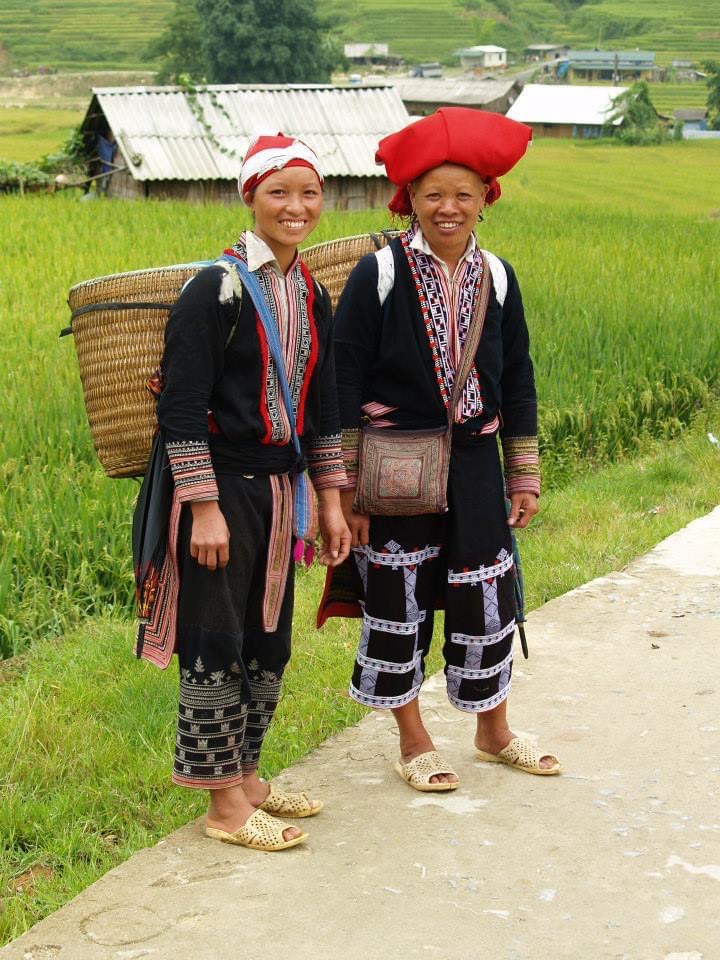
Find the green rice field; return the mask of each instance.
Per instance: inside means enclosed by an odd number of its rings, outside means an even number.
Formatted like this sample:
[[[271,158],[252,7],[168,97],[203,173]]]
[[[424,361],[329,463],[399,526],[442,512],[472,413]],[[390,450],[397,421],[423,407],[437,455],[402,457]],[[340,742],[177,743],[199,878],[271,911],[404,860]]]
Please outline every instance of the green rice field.
[[[716,173],[720,152],[716,143],[681,143],[645,149],[539,141],[505,184],[503,199],[489,211],[480,233],[482,244],[510,260],[517,269],[526,303],[542,407],[541,430],[546,484],[557,489],[574,476],[605,462],[630,458],[646,438],[675,438],[719,390],[720,344],[715,325],[720,311],[720,187]],[[0,657],[18,653],[36,638],[62,634],[69,626],[103,613],[131,614],[129,535],[131,506],[138,486],[132,481],[107,480],[98,466],[86,422],[72,341],[57,334],[68,321],[67,292],[72,284],[98,275],[213,256],[248,222],[243,208],[98,200],[88,203],[70,195],[0,196],[0,326],[0,409],[4,425],[0,452]],[[325,215],[313,241],[387,226],[385,212]]]
[[[705,59],[720,56],[720,36],[715,5],[709,0],[599,0],[593,2],[568,4],[551,0],[496,0],[482,4],[481,16],[470,15],[457,0],[436,0],[431,4],[420,4],[415,0],[330,0],[327,6],[347,19],[341,33],[346,39],[389,42],[391,52],[400,54],[413,61],[438,59],[452,63],[457,49],[483,43],[499,44],[518,54],[530,43],[566,43],[576,48],[633,49],[655,50],[658,64],[669,65],[674,58]]]
[[[70,136],[74,128],[80,123],[84,114],[82,110],[57,109],[50,107],[27,106],[23,107],[0,107],[0,159],[22,162],[35,162],[45,155],[58,151]]]

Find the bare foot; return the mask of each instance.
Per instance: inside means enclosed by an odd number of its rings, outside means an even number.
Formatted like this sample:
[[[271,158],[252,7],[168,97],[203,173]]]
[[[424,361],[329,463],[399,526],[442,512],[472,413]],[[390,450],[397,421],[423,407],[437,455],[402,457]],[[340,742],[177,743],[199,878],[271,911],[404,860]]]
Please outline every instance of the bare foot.
[[[474,744],[477,749],[493,755],[497,755],[502,750],[517,736],[508,727],[504,733],[478,729],[474,740]],[[551,755],[542,755],[539,762],[539,766],[543,769],[550,769],[557,763],[557,759]]]
[[[405,764],[421,754],[435,750],[435,746],[429,737],[423,740],[407,743],[401,736],[401,763]],[[454,783],[459,782],[459,778],[454,774],[437,774],[430,778],[430,783]]]
[[[256,812],[257,806],[250,801],[245,793],[243,785],[210,791],[210,803],[207,815],[207,826],[229,833],[234,833],[244,825],[252,814]],[[289,827],[283,831],[283,839],[287,841],[299,836],[303,832],[293,827]]]

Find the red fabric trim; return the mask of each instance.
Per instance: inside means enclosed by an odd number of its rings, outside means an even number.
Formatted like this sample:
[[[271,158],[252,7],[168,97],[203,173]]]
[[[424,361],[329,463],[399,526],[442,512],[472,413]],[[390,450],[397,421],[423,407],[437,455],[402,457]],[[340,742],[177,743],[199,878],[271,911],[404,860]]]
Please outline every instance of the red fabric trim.
[[[261,356],[260,373],[260,397],[259,412],[265,428],[265,433],[260,439],[261,444],[272,445],[272,427],[267,406],[267,372],[269,360],[269,350],[266,335],[259,314],[255,310],[256,329]]]
[[[190,788],[205,789],[222,789],[242,783],[243,777],[242,773],[236,774],[232,774],[229,778],[208,780],[196,778],[186,778],[174,772],[173,771],[171,779],[174,784]]]
[[[318,338],[314,315],[315,291],[315,284],[309,270],[300,258],[299,266],[306,283],[308,291],[306,305],[311,341],[310,352],[305,369],[301,391],[298,401],[298,406],[296,416],[296,424],[298,436],[302,436],[304,429],[304,422],[305,404],[310,382],[318,360]]]
[[[331,589],[334,568],[327,568],[324,589],[318,608],[316,619],[316,626],[319,630],[331,617],[337,617],[357,619],[362,618],[362,609],[358,601],[345,601],[335,600],[328,603],[327,599]],[[445,610],[444,596],[440,594],[436,599],[433,606],[434,610]]]
[[[170,516],[168,532],[168,547],[158,586],[158,597],[153,610],[154,616],[153,621],[144,625],[144,632],[141,658],[163,669],[167,668],[176,648],[177,616],[179,585],[179,573],[177,559],[177,539],[182,505],[175,490]],[[137,654],[137,640],[133,651]]]
[[[316,167],[308,161],[301,158],[294,158],[285,163],[282,168],[272,168],[264,173],[253,176],[243,185],[243,197],[253,191],[265,180],[270,176],[280,171],[289,167],[305,167],[313,171],[317,175],[321,186],[323,182]],[[268,144],[260,149],[267,149],[273,146],[283,146],[285,145],[277,142],[272,144]],[[291,140],[287,146],[291,146],[294,141]],[[249,153],[245,159],[247,159],[253,154]]]
[[[321,628],[330,617],[337,617],[358,618],[362,617],[362,610],[359,603],[350,601],[334,601],[326,607],[326,602],[331,586],[334,569],[329,567],[326,571],[326,577],[322,596],[319,604],[316,621],[317,629]]]

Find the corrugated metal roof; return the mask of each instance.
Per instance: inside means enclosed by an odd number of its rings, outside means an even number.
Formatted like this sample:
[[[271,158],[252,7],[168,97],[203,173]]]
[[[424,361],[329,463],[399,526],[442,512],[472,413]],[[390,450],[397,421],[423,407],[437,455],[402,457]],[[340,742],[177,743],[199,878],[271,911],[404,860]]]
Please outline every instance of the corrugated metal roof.
[[[606,122],[613,108],[613,100],[628,89],[628,87],[553,85],[531,84],[524,87],[520,95],[507,112],[509,118],[526,123],[545,123],[589,125],[601,125]]]
[[[398,92],[389,86],[344,88],[321,85],[297,86],[265,85],[216,85],[201,89],[194,98],[177,87],[94,88],[93,92],[119,143],[120,150],[133,177],[139,181],[172,179],[189,180],[234,179],[251,139],[259,133],[281,132],[302,138],[318,153],[326,176],[383,176],[383,168],[373,162],[378,140],[411,122]],[[210,127],[211,136],[202,123]]]
[[[616,62],[619,66],[630,67],[636,67],[642,64],[654,65],[655,53],[651,51],[643,51],[639,50],[631,51],[576,50],[570,49],[567,55],[569,62],[587,65],[599,65],[605,67],[612,67]]]
[[[404,101],[411,102],[443,103],[473,106],[480,106],[506,96],[515,85],[516,80],[479,80],[460,78],[456,79],[450,78],[437,79],[431,78],[394,77],[390,80]]]

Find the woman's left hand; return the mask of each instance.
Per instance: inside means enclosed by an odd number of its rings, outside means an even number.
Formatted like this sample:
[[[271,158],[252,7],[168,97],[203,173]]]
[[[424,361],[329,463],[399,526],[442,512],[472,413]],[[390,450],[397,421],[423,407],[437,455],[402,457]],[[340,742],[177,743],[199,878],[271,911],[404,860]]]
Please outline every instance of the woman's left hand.
[[[351,543],[351,534],[346,522],[341,508],[338,490],[333,488],[319,492],[319,524],[322,546],[318,556],[318,562],[325,566],[335,567],[342,563],[349,555]]]
[[[525,528],[535,514],[537,514],[539,509],[538,498],[535,494],[527,492],[513,493],[510,498],[511,500],[511,507],[507,521],[508,525],[514,528]]]

